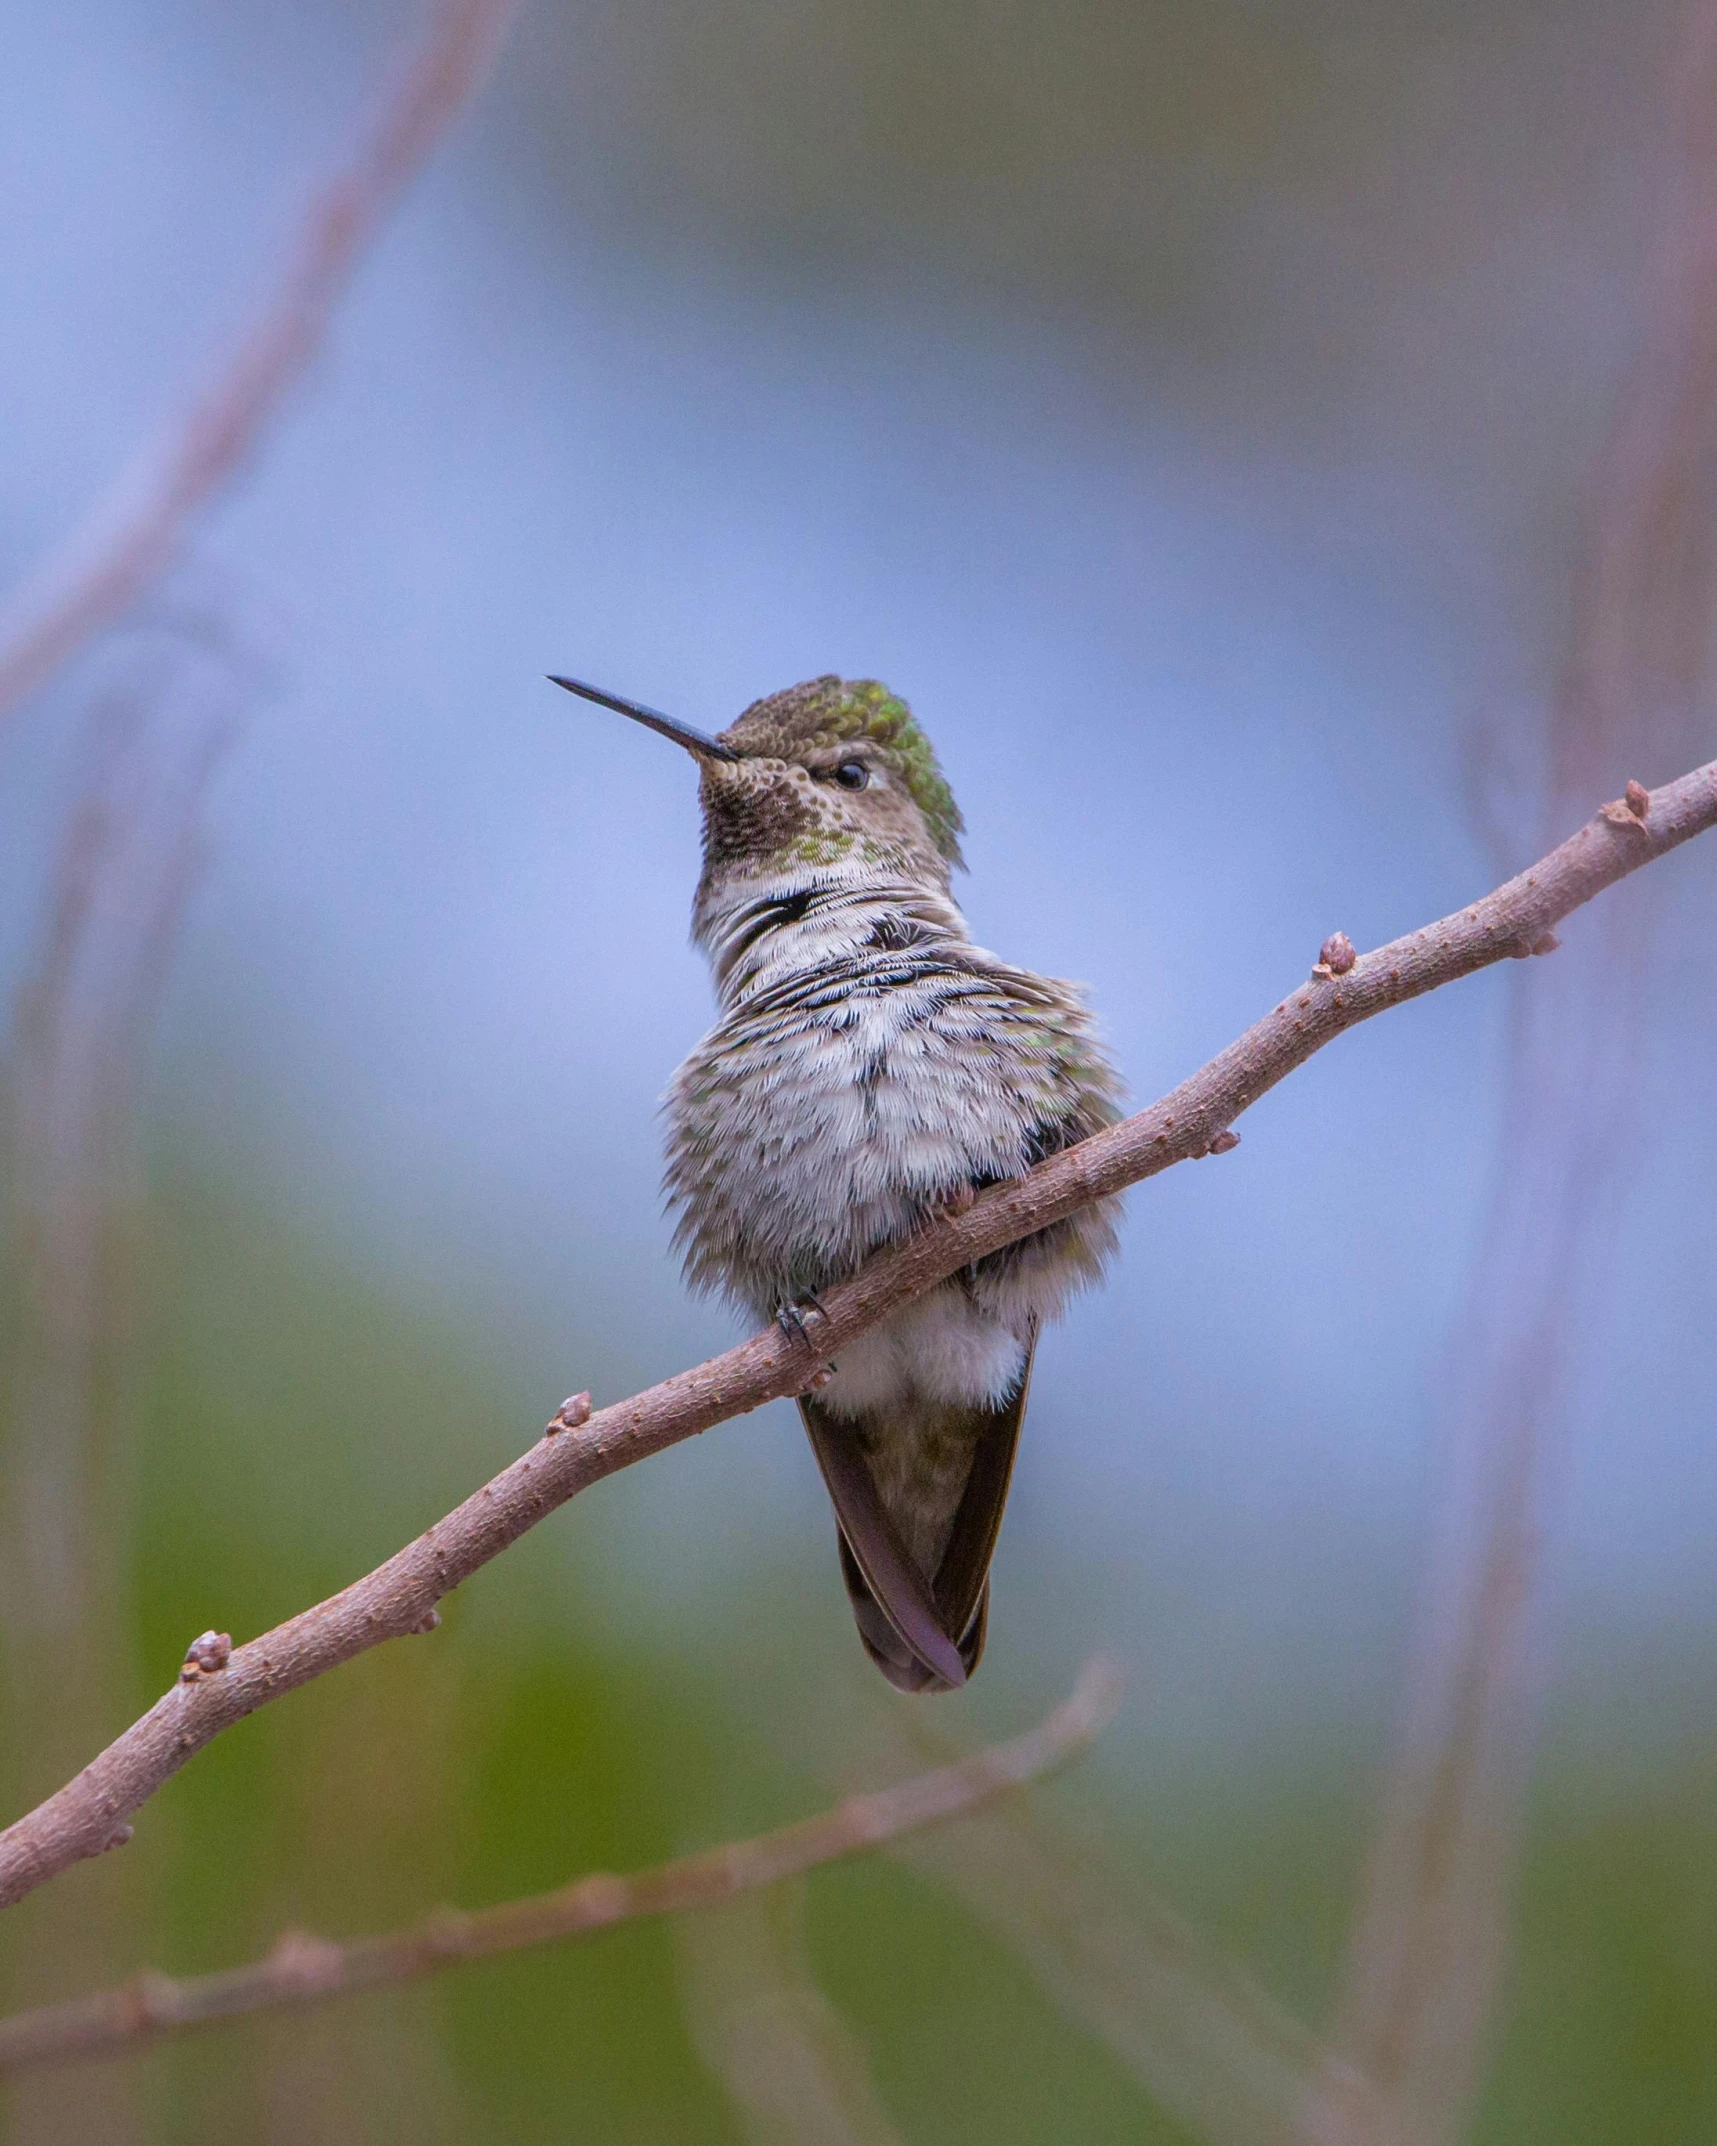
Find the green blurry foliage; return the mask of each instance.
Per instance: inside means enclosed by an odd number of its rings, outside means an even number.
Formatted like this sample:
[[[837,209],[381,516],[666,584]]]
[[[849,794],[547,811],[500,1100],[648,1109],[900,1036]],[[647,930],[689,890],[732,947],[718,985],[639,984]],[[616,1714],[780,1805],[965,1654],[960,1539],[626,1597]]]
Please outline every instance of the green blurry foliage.
[[[772,1717],[750,1685],[749,1586],[701,1615],[678,1648],[634,1638],[604,1610],[599,1562],[542,1555],[576,1516],[566,1513],[450,1600],[438,1634],[382,1649],[246,1722],[196,1759],[140,1817],[126,1875],[147,1900],[148,1965],[197,1972],[255,1953],[292,1925],[336,1935],[389,1926],[444,1900],[475,1906],[604,1868],[628,1869],[814,1807],[828,1790],[806,1774],[807,1722]],[[179,1165],[156,1200],[158,1348],[145,1416],[133,1602],[149,1693],[168,1680],[190,1635],[212,1621],[248,1636],[387,1552],[532,1433],[531,1407],[480,1332],[456,1333],[316,1233]],[[139,2059],[151,2137],[184,2146],[231,2141],[724,2141],[741,2133],[688,2042],[668,1931],[645,1925],[590,1942],[462,1968],[420,1989],[223,2029]],[[1717,2033],[1708,1870],[1717,1866],[1717,1782],[1673,1754],[1617,1784],[1592,1776],[1589,1751],[1572,1792],[1547,1781],[1524,1887],[1521,1960],[1478,2139],[1681,2145],[1717,2121]],[[1074,2137],[1092,2143],[1185,2138],[1111,2055],[1052,2010],[1024,1967],[933,1886],[877,1859],[820,1872],[809,1883],[809,1943],[823,1988],[856,2030],[902,2135],[947,2146]],[[1317,2018],[1332,1989],[1376,1757],[1322,1740],[1287,1778],[1213,1781],[1207,1819],[1154,1803],[1148,1772],[1108,1814],[1109,1852],[1131,1881],[1159,1883],[1305,2016]],[[781,1571],[750,1576],[781,1614],[798,1588],[787,1545]],[[116,1882],[117,1856],[60,1884]]]

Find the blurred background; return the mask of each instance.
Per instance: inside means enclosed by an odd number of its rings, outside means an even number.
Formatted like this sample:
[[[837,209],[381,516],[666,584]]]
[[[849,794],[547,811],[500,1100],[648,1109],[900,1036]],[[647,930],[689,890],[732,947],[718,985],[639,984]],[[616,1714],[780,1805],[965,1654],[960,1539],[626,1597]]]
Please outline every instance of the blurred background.
[[[1684,12],[1658,2],[969,0],[529,0],[483,87],[368,252],[307,379],[145,596],[17,707],[0,735],[0,984],[10,1011],[4,1771],[8,1816],[50,1789],[164,1687],[205,1626],[249,1637],[372,1565],[522,1448],[569,1389],[615,1400],[737,1338],[681,1288],[659,1199],[658,1096],[711,1009],[686,933],[698,824],[684,756],[544,684],[562,668],[718,728],[756,695],[825,670],[888,680],[925,721],[969,822],[963,900],[982,944],[1085,983],[1139,1102],[1181,1079],[1303,976],[1332,929],[1368,947],[1466,901],[1535,854],[1546,715],[1568,666],[1592,496],[1620,389],[1647,336]],[[1114,1277],[1043,1344],[981,1679],[929,1723],[967,1744],[1023,1726],[1102,1648],[1127,1672],[1127,1707],[1094,1755],[1046,1795],[1045,1883],[1138,1902],[1121,1954],[1061,1973],[932,1855],[821,1871],[769,1923],[641,1928],[11,2089],[16,2141],[1242,2140],[1164,2073],[1139,1933],[1165,1930],[1315,2034],[1329,2019],[1397,1725],[1487,1212],[1510,1172],[1509,1004],[1553,966],[1531,962],[1448,989],[1343,1041],[1247,1114],[1239,1153],[1135,1189]],[[140,1814],[134,1844],[49,1886],[0,1927],[6,2006],[246,1958],[291,1925],[342,1936],[747,1834],[917,1763],[850,1630],[826,1503],[792,1409],[777,1404],[594,1489],[450,1600],[435,1638],[377,1652],[227,1734]],[[1542,1733],[1524,1802],[1511,1960],[1480,2043],[1473,2140],[1682,2142],[1717,2130],[1717,1450],[1711,1438],[1715,850],[1656,867],[1655,959],[1638,982],[1626,1152],[1569,1357],[1532,1648]],[[0,587],[19,585],[227,349],[417,16],[401,1],[66,0],[13,21],[0,88]],[[828,2111],[760,2106],[719,1988],[783,1988],[844,2087]],[[1603,771],[1658,783],[1712,752]]]

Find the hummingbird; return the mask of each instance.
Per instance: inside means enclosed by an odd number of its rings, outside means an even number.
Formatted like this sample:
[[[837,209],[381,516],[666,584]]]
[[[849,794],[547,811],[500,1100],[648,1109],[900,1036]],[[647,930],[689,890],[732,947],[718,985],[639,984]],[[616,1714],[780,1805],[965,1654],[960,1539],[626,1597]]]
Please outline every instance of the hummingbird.
[[[785,1328],[811,1348],[819,1291],[855,1272],[869,1255],[1117,1119],[1121,1092],[1077,987],[1012,966],[975,945],[950,889],[964,823],[930,742],[906,703],[879,682],[824,676],[759,699],[716,736],[617,694],[562,676],[552,682],[671,738],[698,762],[703,848],[691,936],[709,962],[721,1017],[676,1072],[666,1097],[668,1197],[689,1282]],[[824,1364],[797,1403],[836,1516],[840,1566],[863,1647],[890,1684],[910,1693],[944,1692],[965,1685],[983,1652],[995,1551],[1040,1327],[1099,1276],[1116,1243],[1111,1200],[979,1260],[893,1314]]]

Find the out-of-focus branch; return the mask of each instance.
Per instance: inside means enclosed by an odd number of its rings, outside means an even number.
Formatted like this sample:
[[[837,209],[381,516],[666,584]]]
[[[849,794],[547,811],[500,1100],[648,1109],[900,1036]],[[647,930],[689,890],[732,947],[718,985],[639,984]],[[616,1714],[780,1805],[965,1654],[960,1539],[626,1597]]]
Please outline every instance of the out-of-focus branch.
[[[206,783],[230,733],[227,677],[189,682],[187,652],[176,649],[135,669],[96,714],[90,767],[62,840],[41,955],[19,998],[8,1073],[21,1304],[0,1448],[5,1476],[0,1512],[6,1643],[27,1654],[65,1647],[69,1632],[95,1610],[95,1591],[115,1578],[85,1538],[97,1531],[119,1404],[114,1381],[131,1322],[127,1243],[136,1199],[129,1106],[138,1057],[160,1001],[186,898],[201,860],[200,823]]]
[[[1654,884],[1607,908],[1596,929],[1513,1007],[1496,1200],[1450,1363],[1451,1466],[1397,1756],[1356,1915],[1328,2063],[1295,2132],[1324,2146],[1438,2146],[1456,2136],[1481,2074],[1488,2017],[1508,1949],[1514,1867],[1537,1714],[1538,1599],[1546,1510],[1567,1440],[1571,1378],[1596,1278],[1612,1245],[1631,1136],[1660,886]],[[1679,764],[1700,750],[1717,529],[1710,498],[1717,444],[1717,3],[1699,0],[1677,70],[1678,158],[1652,281],[1646,337],[1599,468],[1567,669],[1549,728],[1542,792],[1553,815],[1634,764]],[[1350,2082],[1361,2075],[1384,2095],[1360,2103]]]
[[[190,519],[253,452],[292,385],[315,355],[355,266],[395,203],[484,76],[519,0],[436,0],[421,47],[377,98],[350,153],[316,191],[286,256],[277,286],[239,342],[186,413],[148,447],[86,520],[12,597],[0,618],[0,718],[88,638],[115,619],[169,562]]]
[[[796,1883],[748,1897],[710,1915],[682,1918],[675,1930],[687,2021],[700,2059],[728,2094],[749,2146],[902,2146],[856,2034],[815,1981],[804,1930],[804,1886]]]
[[[1206,1934],[1032,1807],[997,1805],[958,1828],[893,1843],[889,1853],[926,1879],[952,1892],[1023,1964],[1048,2000],[1074,2028],[1100,2042],[1155,2103],[1212,2146],[1280,2146],[1322,2055],[1317,2037]],[[879,1708],[865,1726],[865,1747],[892,1766],[944,1755],[944,1740],[920,1712]],[[1350,2081],[1356,2099],[1366,2096],[1365,2081]]]
[[[1552,947],[1555,925],[1607,887],[1717,823],[1717,761],[1651,793],[1637,783],[1537,864],[1471,906],[1362,957],[1337,933],[1307,982],[1159,1103],[1041,1164],[1022,1179],[986,1189],[963,1213],[946,1215],[822,1293],[823,1314],[804,1343],[773,1326],[733,1349],[591,1416],[587,1395],[564,1407],[536,1446],[367,1577],[182,1680],[62,1789],[0,1835],[0,1907],[14,1902],[77,1860],[127,1838],[126,1819],[199,1749],[242,1717],[383,1641],[430,1627],[437,1601],[582,1489],[622,1468],[774,1399],[804,1391],[825,1362],[882,1318],[966,1265],[1177,1163],[1232,1147],[1229,1122],[1327,1043],[1372,1016],[1502,960]]]
[[[57,847],[39,953],[19,997],[1,1077],[10,1165],[5,1374],[0,1380],[0,1705],[7,1725],[0,1765],[8,1796],[27,1802],[61,1779],[137,1705],[140,1664],[128,1637],[139,1345],[147,1310],[136,1090],[188,896],[202,861],[204,796],[244,686],[225,648],[179,629],[151,648],[128,635],[117,677],[88,720],[82,776]],[[75,1913],[25,1914],[4,1951],[8,1999],[19,2001],[15,1983],[84,1987],[135,1953],[141,1871],[86,1891]],[[60,2137],[99,2137],[120,2146],[142,2134],[133,2080],[112,2074],[26,2085],[8,2103],[16,2145]]]
[[[1717,517],[1712,513],[1711,486],[1717,454],[1717,0],[1692,0],[1669,84],[1671,163],[1655,254],[1647,275],[1645,330],[1595,475],[1588,533],[1579,570],[1569,662],[1551,720],[1547,809],[1554,820],[1605,784],[1608,773],[1642,753],[1666,752],[1677,765],[1697,734],[1700,689],[1709,671],[1710,597],[1717,574]]]
[[[246,1966],[183,1981],[147,1973],[118,1988],[0,2021],[0,2073],[117,2054],[240,2015],[305,2005],[418,1980],[466,1961],[542,1944],[585,1937],[618,1924],[719,1905],[746,1893],[970,1813],[1068,1763],[1102,1731],[1118,1706],[1119,1683],[1109,1666],[1093,1661],[1063,1704],[1026,1734],[890,1788],[850,1798],[824,1814],[627,1877],[594,1874],[562,1889],[473,1912],[441,1911],[406,1929],[342,1944],[296,1932],[285,1935],[266,1958]]]

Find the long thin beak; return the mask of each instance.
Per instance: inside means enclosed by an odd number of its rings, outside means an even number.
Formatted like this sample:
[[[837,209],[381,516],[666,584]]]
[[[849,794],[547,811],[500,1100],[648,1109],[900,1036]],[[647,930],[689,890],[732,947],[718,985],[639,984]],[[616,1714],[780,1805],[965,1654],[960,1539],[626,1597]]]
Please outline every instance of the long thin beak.
[[[699,758],[725,762],[734,762],[742,757],[735,749],[688,724],[641,704],[572,678],[549,674],[552,682],[574,694],[618,712],[664,735]]]

